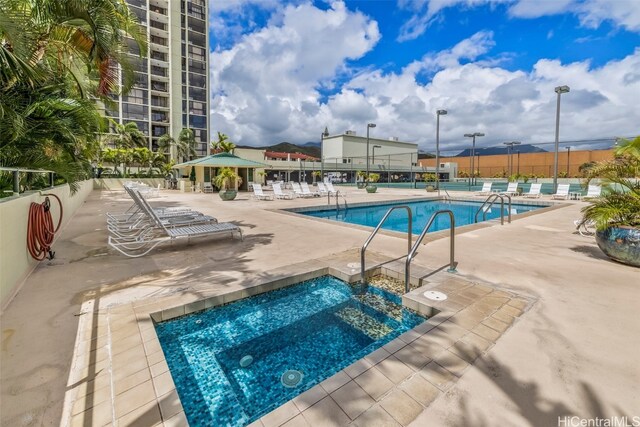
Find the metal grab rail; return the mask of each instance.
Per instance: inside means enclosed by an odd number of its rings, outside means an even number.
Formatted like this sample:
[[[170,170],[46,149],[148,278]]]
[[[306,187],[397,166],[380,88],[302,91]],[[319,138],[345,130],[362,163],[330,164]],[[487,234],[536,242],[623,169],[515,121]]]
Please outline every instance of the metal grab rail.
[[[411,251],[412,235],[412,212],[410,207],[406,205],[398,205],[400,206],[395,206],[389,209],[376,227],[370,235],[363,245],[361,249],[361,280],[364,284],[365,278],[365,253],[368,246],[374,237],[378,232],[391,213],[393,211],[397,209],[406,209],[408,213],[408,226],[407,233],[408,255]]]
[[[478,223],[478,216],[481,211],[483,212],[483,221],[486,220],[486,213],[497,200],[499,198],[501,201],[501,209],[500,213],[501,225],[504,225],[504,197],[508,197],[508,223],[511,223],[511,209],[512,203],[511,196],[507,194],[490,194],[485,201],[477,211],[474,217],[474,223]]]
[[[340,208],[339,205],[339,197],[340,195],[343,199],[345,213],[348,207],[347,203],[346,198],[338,189],[335,194],[336,202],[336,213],[338,213]],[[331,192],[328,192],[327,195],[328,198],[327,201],[328,204],[331,204]]]
[[[450,218],[450,264],[448,272],[455,272],[457,264],[455,261],[455,218],[453,212],[450,210],[439,210],[433,214],[413,246],[408,253],[405,264],[405,293],[409,293],[410,275],[410,264],[417,251],[417,250],[426,234],[438,215],[447,213]]]

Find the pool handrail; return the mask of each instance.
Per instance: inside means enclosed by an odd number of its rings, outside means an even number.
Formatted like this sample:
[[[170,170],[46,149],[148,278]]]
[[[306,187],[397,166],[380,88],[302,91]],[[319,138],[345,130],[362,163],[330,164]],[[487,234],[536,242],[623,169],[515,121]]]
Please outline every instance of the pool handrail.
[[[411,208],[407,205],[400,205],[389,208],[384,216],[370,235],[363,245],[361,249],[361,280],[363,284],[365,281],[365,253],[368,246],[380,229],[391,213],[393,211],[397,209],[406,209],[408,213],[408,221],[407,238],[408,250],[407,254],[409,254],[411,250],[412,238],[412,213]]]
[[[499,198],[501,201],[501,209],[500,213],[501,225],[504,225],[504,197],[508,197],[508,223],[511,223],[511,213],[512,199],[510,195],[502,193],[495,193],[488,196],[487,198],[477,211],[474,217],[474,223],[478,223],[478,216],[481,211],[483,212],[483,221],[486,220],[486,213],[497,200]]]
[[[450,218],[450,260],[448,272],[455,272],[457,264],[455,261],[455,217],[453,211],[446,209],[437,211],[433,214],[423,229],[420,235],[407,255],[405,265],[405,293],[409,293],[410,277],[410,264],[417,251],[417,250],[426,234],[438,215],[447,213]]]

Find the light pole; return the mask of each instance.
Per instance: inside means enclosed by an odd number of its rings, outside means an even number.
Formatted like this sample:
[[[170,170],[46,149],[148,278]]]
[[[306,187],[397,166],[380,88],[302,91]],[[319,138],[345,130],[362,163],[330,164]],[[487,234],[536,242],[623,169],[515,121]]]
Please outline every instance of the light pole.
[[[469,182],[469,190],[472,184],[472,180],[475,174],[474,172],[475,154],[475,141],[476,137],[482,137],[486,135],[483,133],[477,132],[473,132],[475,133],[470,133],[464,134],[464,137],[468,137],[472,138],[471,162],[471,168]]]
[[[570,90],[569,86],[564,85],[562,86],[555,87],[554,91],[557,93],[557,104],[556,117],[555,140],[554,165],[554,171],[553,188],[554,192],[557,192],[558,165],[559,138],[559,132],[560,110],[560,101],[562,93],[568,93]]]
[[[366,171],[367,175],[366,180],[368,180],[369,174],[369,132],[371,128],[375,128],[377,124],[373,123],[368,123],[367,126],[366,148]]]
[[[567,148],[566,146],[567,152],[567,178],[569,178],[570,164],[570,152],[571,148],[569,145]]]
[[[323,148],[324,138],[328,137],[329,135],[328,129],[326,126],[324,131],[321,135],[321,148],[320,146],[321,152],[320,151],[321,159],[321,182],[324,182],[324,160],[323,155],[324,151]]]
[[[519,145],[522,143],[518,141],[512,141],[510,142],[504,142],[504,145],[506,145],[508,150],[507,154],[508,158],[508,162],[509,176],[513,175],[512,174],[513,165],[512,156],[513,152],[513,148],[515,145]]]
[[[520,150],[516,150],[517,154],[517,174],[520,175],[519,173],[520,169]]]
[[[439,123],[441,115],[447,115],[447,110],[441,109],[437,110],[436,139],[436,187],[438,191],[438,194],[440,194],[439,186],[440,176],[439,174],[440,170],[439,146]]]
[[[378,148],[382,148],[381,145],[373,145],[372,150],[372,162],[371,162],[375,168],[375,149]]]

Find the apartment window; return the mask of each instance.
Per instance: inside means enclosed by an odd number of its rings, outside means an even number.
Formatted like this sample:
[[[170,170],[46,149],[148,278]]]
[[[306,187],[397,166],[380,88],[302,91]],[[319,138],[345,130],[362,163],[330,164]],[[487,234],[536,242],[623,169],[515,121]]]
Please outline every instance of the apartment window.
[[[144,73],[135,72],[134,75],[134,83],[136,87],[145,89],[148,88],[148,75]]]
[[[166,112],[158,111],[152,111],[152,121],[161,122],[168,122],[168,116]]]
[[[149,9],[153,12],[164,15],[167,15],[167,9],[154,5],[150,5],[150,7]]]
[[[202,20],[191,17],[189,17],[188,22],[188,26],[189,30],[195,31],[204,34],[206,29],[206,25],[204,21]]]
[[[190,59],[196,60],[199,61],[206,61],[206,50],[203,48],[197,46],[191,45],[189,47],[189,55]]]
[[[167,54],[161,52],[155,51],[151,51],[151,53],[150,57],[153,59],[167,62]]]
[[[168,45],[167,40],[167,38],[159,37],[160,36],[151,35],[150,37],[150,41],[155,44],[159,45],[166,46]]]
[[[161,97],[152,95],[151,98],[151,104],[152,106],[163,107],[168,107],[168,98]]]
[[[154,125],[152,127],[152,136],[154,137],[158,137],[163,135],[167,133],[168,132],[168,128],[164,126],[160,126]]]
[[[149,135],[149,126],[148,122],[144,121],[128,120],[126,120],[125,123],[134,122],[142,133],[147,136]]]
[[[137,7],[133,7],[129,9],[137,16],[139,20],[143,25],[145,24],[147,20],[147,16],[146,11]]]
[[[189,31],[189,44],[192,44],[198,46],[206,46],[206,40],[204,35],[202,34],[191,31]]]
[[[189,123],[190,127],[201,128],[206,128],[206,116],[193,116],[193,115],[189,117]]]
[[[123,118],[128,119],[139,120],[143,120],[147,118],[148,114],[148,107],[143,105],[129,104],[123,103],[122,110],[123,114]]]
[[[198,74],[190,73],[189,76],[189,82],[190,86],[193,86],[201,88],[205,88],[206,86],[206,80],[207,80],[206,76]]]
[[[194,59],[189,59],[189,71],[193,72],[197,72],[201,74],[205,74],[205,63],[200,61],[192,60]]]
[[[150,22],[150,26],[154,28],[159,29],[165,31],[167,30],[167,25],[164,23],[159,22],[157,21],[151,20]]]
[[[154,75],[163,77],[167,77],[168,75],[168,70],[165,68],[157,66],[152,65],[151,68],[151,74]]]
[[[198,141],[200,141],[208,144],[208,142],[207,131],[203,129],[193,129],[194,134],[194,138]]]
[[[203,102],[189,101],[189,113],[192,114],[201,115],[205,115],[206,105],[207,104]]]
[[[160,91],[163,92],[167,92],[167,84],[166,82],[162,82],[152,81],[152,87],[151,85],[152,90]]]
[[[146,90],[140,89],[138,88],[134,88],[129,91],[129,93],[123,97],[123,101],[133,104],[146,104],[148,99],[148,95]]]
[[[199,89],[191,87],[189,91],[189,99],[192,100],[205,102],[206,100],[206,91],[203,89]]]
[[[140,55],[140,49],[138,45],[133,39],[127,38],[126,41],[128,52],[133,55]]]

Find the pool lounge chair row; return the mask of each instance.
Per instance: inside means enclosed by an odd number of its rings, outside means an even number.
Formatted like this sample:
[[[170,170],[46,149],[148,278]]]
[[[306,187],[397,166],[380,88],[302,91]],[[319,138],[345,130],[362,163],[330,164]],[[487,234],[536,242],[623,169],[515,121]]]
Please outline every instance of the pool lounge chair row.
[[[264,193],[261,184],[254,183],[253,186],[254,198],[261,200],[267,200],[284,199],[291,200],[295,198],[303,198],[318,197],[330,194],[336,194],[337,192],[331,183],[318,183],[318,191],[312,191],[306,182],[299,183],[295,182],[291,182],[293,192],[284,191],[282,188],[280,183],[272,183],[273,194]]]
[[[512,196],[519,194],[517,190],[518,182],[509,182],[506,191],[499,192],[492,189],[493,182],[484,182],[482,189],[475,195],[506,194]],[[569,199],[570,193],[570,184],[559,184],[556,193],[551,195],[551,199]],[[532,183],[528,192],[522,195],[529,198],[538,198],[542,196],[541,191],[542,183]],[[589,185],[587,195],[582,198],[585,199],[599,197],[601,193],[601,187],[597,185]]]
[[[138,208],[136,212],[117,215],[107,214],[108,242],[109,246],[126,256],[134,258],[144,256],[160,244],[173,241],[177,239],[218,235],[238,235],[242,241],[242,231],[237,225],[230,223],[220,223],[217,219],[189,209],[176,209],[160,207],[152,208],[147,201],[137,189],[125,185],[125,189],[132,198],[134,203]]]

